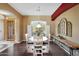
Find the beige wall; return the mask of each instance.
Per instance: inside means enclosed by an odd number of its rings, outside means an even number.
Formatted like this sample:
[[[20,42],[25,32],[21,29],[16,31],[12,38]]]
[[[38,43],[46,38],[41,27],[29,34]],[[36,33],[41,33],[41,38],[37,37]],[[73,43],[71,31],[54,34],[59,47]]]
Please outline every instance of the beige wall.
[[[3,9],[9,11],[15,15],[17,17],[15,23],[16,21],[15,26],[16,24],[15,31],[17,32],[16,35],[16,42],[22,41],[21,40],[22,33],[21,35],[22,31],[22,26],[21,28],[22,25],[21,24],[22,20],[21,22],[22,18],[22,15],[20,14],[8,4],[6,3],[0,3],[0,9]]]
[[[24,35],[25,37],[24,33],[25,34],[27,30],[27,25],[31,23],[31,21],[40,20],[45,21],[51,26],[52,26],[51,30],[52,28],[51,32],[54,32],[53,27],[54,26],[52,20],[51,22],[51,17],[49,16],[24,16],[22,22],[23,20],[23,40],[25,38]]]
[[[55,23],[56,22],[52,21],[50,23],[50,34],[55,34]]]
[[[55,34],[58,35],[57,30],[57,26],[61,19],[65,17],[66,19],[72,23],[72,37],[65,36],[68,40],[75,41],[73,42],[79,43],[79,5],[76,6],[63,13],[58,17],[57,17],[55,21],[54,21],[56,29],[55,27]]]

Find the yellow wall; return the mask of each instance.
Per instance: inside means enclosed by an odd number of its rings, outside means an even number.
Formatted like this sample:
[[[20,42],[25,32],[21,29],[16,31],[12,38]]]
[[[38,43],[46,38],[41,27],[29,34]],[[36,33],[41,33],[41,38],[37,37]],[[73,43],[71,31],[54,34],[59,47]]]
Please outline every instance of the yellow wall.
[[[75,41],[73,42],[79,43],[79,4],[74,7],[63,13],[55,19],[54,24],[55,22],[55,35],[58,35],[57,30],[57,26],[61,19],[65,17],[66,19],[72,23],[72,37],[65,36],[68,40]]]

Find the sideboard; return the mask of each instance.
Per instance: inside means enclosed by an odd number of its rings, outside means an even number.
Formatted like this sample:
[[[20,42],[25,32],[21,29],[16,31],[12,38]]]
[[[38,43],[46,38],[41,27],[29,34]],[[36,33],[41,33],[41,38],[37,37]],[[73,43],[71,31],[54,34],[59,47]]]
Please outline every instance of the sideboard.
[[[79,44],[76,43],[66,39],[61,39],[60,37],[56,36],[52,36],[53,42],[55,43],[66,52],[67,52],[68,55],[73,56],[79,56]]]

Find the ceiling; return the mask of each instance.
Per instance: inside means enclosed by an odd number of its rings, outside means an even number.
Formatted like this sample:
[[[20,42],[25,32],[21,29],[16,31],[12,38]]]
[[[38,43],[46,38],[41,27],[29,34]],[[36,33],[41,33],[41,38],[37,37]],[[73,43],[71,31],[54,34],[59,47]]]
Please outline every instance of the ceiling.
[[[0,10],[0,14],[7,16],[14,16],[14,14],[7,10],[1,9]]]
[[[22,15],[47,15],[51,16],[57,9],[61,4],[62,3],[9,3],[10,7],[11,6]]]

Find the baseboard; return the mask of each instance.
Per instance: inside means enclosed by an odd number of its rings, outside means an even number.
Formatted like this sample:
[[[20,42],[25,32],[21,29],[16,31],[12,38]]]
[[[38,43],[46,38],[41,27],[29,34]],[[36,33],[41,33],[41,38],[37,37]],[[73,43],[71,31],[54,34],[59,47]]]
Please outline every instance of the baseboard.
[[[23,41],[18,41],[14,43],[19,43],[26,42],[26,40],[21,40]]]

